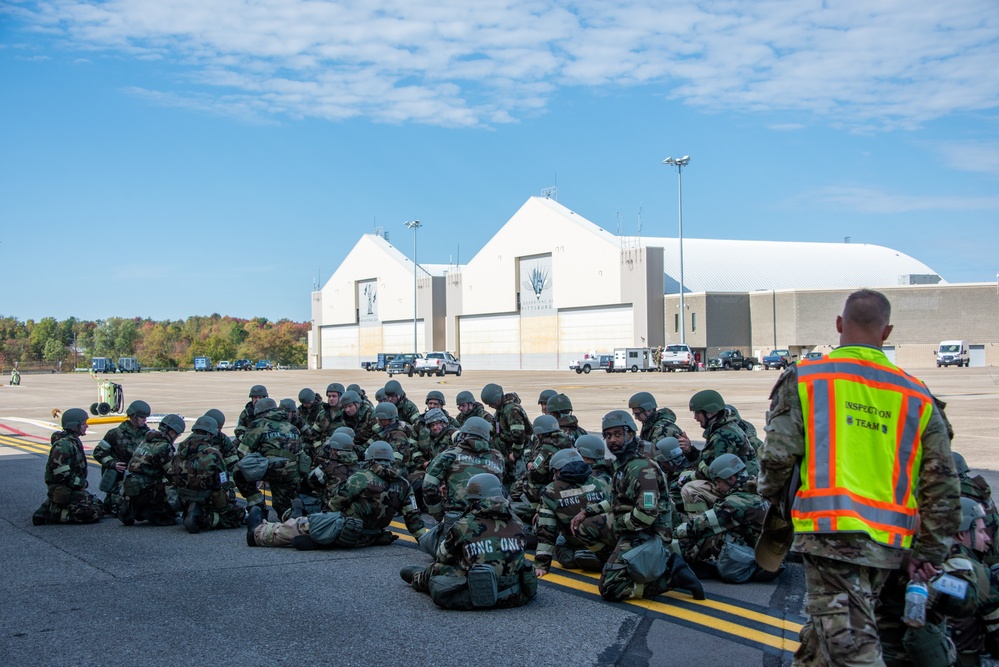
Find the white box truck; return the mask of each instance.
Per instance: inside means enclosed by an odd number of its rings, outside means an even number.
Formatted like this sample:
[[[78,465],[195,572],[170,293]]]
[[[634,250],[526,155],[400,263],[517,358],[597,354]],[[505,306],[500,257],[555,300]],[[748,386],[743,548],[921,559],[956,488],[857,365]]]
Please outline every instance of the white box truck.
[[[615,348],[614,353],[613,372],[624,372],[629,370],[633,372],[656,370],[653,365],[651,351],[649,348]]]

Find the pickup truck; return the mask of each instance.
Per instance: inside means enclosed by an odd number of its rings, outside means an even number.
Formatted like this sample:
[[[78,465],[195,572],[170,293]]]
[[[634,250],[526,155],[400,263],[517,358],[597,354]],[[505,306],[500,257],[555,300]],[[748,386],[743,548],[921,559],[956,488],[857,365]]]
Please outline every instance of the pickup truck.
[[[451,372],[459,377],[462,372],[461,363],[449,352],[429,352],[424,359],[417,361],[416,368],[416,372],[422,377],[426,375],[437,375],[442,377]]]
[[[613,370],[613,355],[607,354],[591,355],[585,353],[583,359],[572,361],[569,366],[569,370],[574,370],[578,374],[589,373],[595,369],[610,372]]]
[[[412,377],[416,371],[416,364],[419,363],[424,355],[418,353],[416,354],[404,354],[396,355],[386,367],[386,371],[390,377],[395,374],[406,374]]]
[[[742,352],[738,350],[727,350],[715,357],[710,358],[707,365],[708,371],[723,370],[737,370],[741,369],[752,370],[756,362],[755,358],[743,356]]]
[[[678,369],[682,369],[690,371],[696,371],[698,367],[695,355],[688,345],[684,344],[672,344],[667,346],[663,349],[661,364],[664,371],[672,372]]]
[[[794,356],[790,353],[788,349],[774,349],[767,355],[763,357],[762,364],[765,370],[774,369],[778,369],[782,370],[792,363]]]

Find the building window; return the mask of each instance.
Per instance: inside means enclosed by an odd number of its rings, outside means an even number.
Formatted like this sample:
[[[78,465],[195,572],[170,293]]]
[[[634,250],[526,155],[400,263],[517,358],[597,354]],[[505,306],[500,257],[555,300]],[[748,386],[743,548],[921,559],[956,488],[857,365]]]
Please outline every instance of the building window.
[[[696,313],[691,313],[691,332],[695,332],[697,328],[697,322]]]
[[[679,314],[674,314],[674,332],[677,333],[679,332]]]

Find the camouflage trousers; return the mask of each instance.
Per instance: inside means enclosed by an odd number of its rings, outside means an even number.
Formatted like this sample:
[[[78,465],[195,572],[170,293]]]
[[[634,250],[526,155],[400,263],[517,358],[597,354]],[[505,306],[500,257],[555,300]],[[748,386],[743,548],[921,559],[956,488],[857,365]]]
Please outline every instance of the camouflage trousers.
[[[85,491],[70,491],[67,502],[58,505],[49,498],[45,500],[35,513],[35,517],[41,520],[40,523],[57,524],[83,524],[94,523],[100,520],[104,515],[103,505],[95,496]]]
[[[226,529],[243,527],[245,518],[245,510],[236,503],[235,496],[231,490],[219,489],[212,491],[207,498],[200,498],[205,492],[191,494],[183,489],[178,489],[181,502],[184,508],[185,516],[191,502],[196,502],[202,512],[198,520],[199,527],[203,529]]]
[[[800,648],[795,652],[793,665],[805,667],[833,665],[847,667],[872,665],[879,666],[884,665],[877,627],[875,609],[879,594],[892,570],[858,565],[847,562],[807,554],[803,557],[806,588],[805,610],[808,618],[800,633]]]
[[[414,590],[430,594],[435,604],[445,609],[462,610],[475,610],[467,585],[468,572],[459,566],[431,563],[424,571],[415,573],[412,585]],[[509,608],[521,606],[529,602],[536,596],[537,582],[533,569],[529,568],[521,576],[513,575],[498,578],[498,599],[492,608]],[[439,590],[435,591],[431,587],[442,581],[447,581],[447,595],[441,595]],[[436,583],[431,583],[432,578],[438,578]]]
[[[578,540],[605,562],[599,582],[599,591],[604,600],[617,601],[635,598],[654,597],[668,589],[669,569],[661,580],[645,584],[637,583],[630,575],[626,565],[621,559],[624,554],[648,540],[648,535],[634,532],[618,532],[613,528],[613,514],[602,514],[582,520],[575,535]]]
[[[160,482],[142,488],[136,495],[130,495],[126,492],[126,497],[129,502],[131,516],[137,521],[147,520],[152,523],[161,523],[168,525],[169,520],[176,518],[177,512],[168,500],[166,486]],[[122,512],[119,505],[119,519]]]
[[[721,496],[715,484],[711,481],[698,479],[694,479],[683,485],[680,490],[684,512],[691,513],[705,512],[709,509],[719,500]]]
[[[254,531],[254,540],[258,546],[273,547],[281,547],[290,546],[294,537],[309,534],[309,517],[300,517],[280,522],[262,522]]]
[[[265,477],[272,495],[272,505],[278,517],[284,516],[286,512],[290,512],[292,500],[299,496],[300,488],[300,479],[296,477],[278,480]],[[248,507],[265,504],[265,497],[257,482],[249,482],[238,469],[233,477],[237,488],[246,501]]]

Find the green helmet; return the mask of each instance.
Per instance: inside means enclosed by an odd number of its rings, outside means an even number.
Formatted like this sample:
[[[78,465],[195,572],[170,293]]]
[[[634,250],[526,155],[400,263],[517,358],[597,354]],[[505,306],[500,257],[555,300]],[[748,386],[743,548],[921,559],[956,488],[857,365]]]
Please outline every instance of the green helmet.
[[[80,425],[86,423],[89,417],[85,410],[78,408],[70,408],[63,413],[61,419],[62,428],[68,430],[77,430]]]
[[[547,405],[551,397],[556,395],[558,393],[552,389],[546,389],[541,392],[538,401],[539,405],[549,406]]]
[[[484,498],[503,498],[503,487],[498,477],[490,473],[479,473],[469,478],[466,487],[466,498],[469,500],[480,500]]]
[[[347,405],[353,403],[360,404],[361,400],[360,395],[356,392],[352,390],[347,390],[340,398],[340,405]]]
[[[217,424],[220,430],[224,425],[226,420],[224,413],[217,409],[213,408],[207,411],[205,415],[215,420]]]
[[[492,429],[488,421],[480,417],[469,417],[460,429],[460,434],[466,437],[473,436],[488,441],[490,437]]]
[[[316,398],[316,394],[313,389],[308,388],[304,388],[300,390],[298,396],[298,400],[303,404],[310,404],[314,402]]]
[[[351,384],[347,385],[346,390],[349,391],[355,391],[359,396],[362,392],[361,388],[358,384],[354,383],[355,384]]]
[[[428,425],[439,422],[448,423],[449,420],[447,415],[441,408],[434,408],[427,411],[423,416],[424,423]]]
[[[741,419],[741,415],[735,406],[726,403],[725,408],[729,414],[737,419]]]
[[[550,415],[541,415],[534,420],[533,425],[534,434],[541,435],[551,433],[555,433],[560,431],[560,427],[556,418]]]
[[[342,433],[346,434],[353,440],[356,436],[356,432],[350,427],[342,426],[335,429],[333,433],[335,434]]]
[[[349,434],[335,432],[328,438],[327,443],[329,445],[335,450],[340,451],[353,451],[353,439]]]
[[[456,400],[456,405],[462,405],[472,403],[476,403],[473,394],[469,391],[462,391],[457,394]]]
[[[677,438],[671,436],[667,436],[659,440],[656,444],[657,451],[662,455],[668,458],[672,457],[674,455],[674,451],[679,447],[679,442]]]
[[[444,395],[441,391],[437,390],[430,390],[427,395],[425,401],[428,402],[431,400],[436,400],[440,402],[441,406],[445,405],[445,399]]]
[[[657,409],[657,402],[653,395],[649,392],[642,391],[635,394],[629,399],[628,406],[631,410],[637,408],[646,411],[653,411]]]
[[[961,497],[961,520],[959,532],[971,531],[973,522],[977,519],[985,517],[985,512],[979,503],[969,498]]]
[[[375,441],[365,449],[365,461],[378,461],[386,463],[391,463],[394,459],[394,451],[392,447],[389,443],[382,441]]]
[[[213,418],[206,415],[198,418],[195,422],[192,428],[192,432],[202,432],[211,435],[217,435],[219,430],[217,422]]]
[[[396,380],[389,380],[385,385],[384,389],[386,396],[403,396],[405,392],[404,392],[400,382]]]
[[[129,417],[135,416],[148,418],[151,413],[151,408],[145,401],[137,400],[129,404],[125,414]]]
[[[279,406],[284,409],[290,412],[294,411],[298,408],[294,400],[289,398],[285,398],[280,400]]]
[[[489,383],[481,390],[480,397],[483,403],[492,406],[498,405],[502,400],[504,393],[502,386],[494,383]]]
[[[396,406],[390,402],[379,403],[375,408],[374,415],[375,419],[392,420],[396,420],[398,417],[398,410]]]
[[[166,427],[174,431],[179,435],[183,433],[186,429],[185,421],[179,416],[175,414],[169,414],[162,418],[159,425],[159,430],[162,432]]]
[[[725,403],[718,391],[708,389],[700,391],[693,395],[689,402],[689,410],[692,412],[702,411],[708,414],[712,414],[720,412],[725,409]]]
[[[549,412],[570,413],[573,409],[571,401],[565,393],[552,396],[547,403],[547,408]]]
[[[377,402],[383,402],[387,400],[387,395],[385,390],[383,387],[377,389],[375,393],[375,398]]]
[[[719,456],[710,464],[709,469],[712,479],[727,479],[733,475],[737,475],[746,470],[745,463],[735,454],[727,453]]]
[[[338,395],[342,395],[345,391],[344,387],[341,383],[333,382],[328,385],[326,389],[327,394],[334,392],[338,394]]]
[[[968,474],[970,470],[963,455],[953,451],[952,454],[956,474],[960,476],[964,476]]]
[[[267,389],[262,385],[255,385],[251,387],[249,393],[249,397],[252,398],[256,397],[260,398],[264,398],[268,396]]]
[[[605,456],[605,444],[602,438],[593,434],[585,434],[576,439],[575,445],[582,457],[597,460],[603,460]]]
[[[261,415],[269,411],[277,408],[277,403],[272,398],[266,397],[260,399],[254,406],[254,415]]]
[[[635,422],[631,414],[623,410],[614,410],[603,417],[601,428],[602,431],[621,426],[635,433],[637,430]]]
[[[567,449],[562,449],[555,453],[550,460],[550,466],[555,470],[560,470],[569,463],[577,461],[582,461],[583,459],[579,452],[573,448],[565,448]]]

